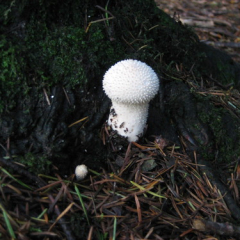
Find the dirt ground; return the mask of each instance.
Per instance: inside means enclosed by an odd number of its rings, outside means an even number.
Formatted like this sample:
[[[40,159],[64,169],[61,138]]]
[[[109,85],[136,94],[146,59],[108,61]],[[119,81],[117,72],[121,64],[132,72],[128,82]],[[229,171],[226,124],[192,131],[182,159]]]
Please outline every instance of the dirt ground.
[[[221,49],[227,52],[231,55],[234,60],[240,63],[240,0],[217,0],[215,1],[197,0],[190,1],[186,0],[156,0],[157,5],[163,10],[171,16],[185,24],[192,27],[202,41],[217,48]]]

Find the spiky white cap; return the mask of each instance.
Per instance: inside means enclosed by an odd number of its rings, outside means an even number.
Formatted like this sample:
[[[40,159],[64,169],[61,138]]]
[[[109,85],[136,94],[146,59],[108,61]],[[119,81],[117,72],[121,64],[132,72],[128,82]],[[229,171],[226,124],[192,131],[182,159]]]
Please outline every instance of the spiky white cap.
[[[112,101],[123,103],[135,103],[135,104],[148,102],[155,96],[158,91],[159,87],[159,80],[157,75],[152,68],[145,63],[137,60],[128,59],[118,62],[114,65],[105,73],[103,81],[103,88],[105,92]]]
[[[78,180],[82,180],[87,176],[88,172],[87,166],[83,164],[82,165],[78,165],[75,169],[75,175],[77,179]]]
[[[143,133],[147,118],[149,102],[157,93],[159,89],[159,80],[157,75],[151,67],[141,61],[129,59],[118,62],[114,65],[105,73],[103,81],[103,88],[105,92],[112,101],[112,105],[108,121],[108,124],[122,136],[127,137],[129,142],[138,140],[139,136]]]

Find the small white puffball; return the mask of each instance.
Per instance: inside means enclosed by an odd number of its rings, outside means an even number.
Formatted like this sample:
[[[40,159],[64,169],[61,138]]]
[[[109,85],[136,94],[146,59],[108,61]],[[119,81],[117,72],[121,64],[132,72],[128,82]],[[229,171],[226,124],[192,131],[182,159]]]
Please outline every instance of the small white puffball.
[[[159,78],[152,68],[145,63],[137,60],[128,59],[119,62],[114,65],[105,73],[103,81],[103,88],[108,97],[112,100],[112,105],[108,121],[108,125],[112,127],[112,129],[117,131],[119,135],[127,137],[129,142],[136,141],[143,133],[146,124],[148,113],[149,102],[157,93],[159,89]]]
[[[88,172],[87,166],[83,164],[82,165],[78,165],[75,169],[75,175],[77,180],[82,180],[87,176]]]

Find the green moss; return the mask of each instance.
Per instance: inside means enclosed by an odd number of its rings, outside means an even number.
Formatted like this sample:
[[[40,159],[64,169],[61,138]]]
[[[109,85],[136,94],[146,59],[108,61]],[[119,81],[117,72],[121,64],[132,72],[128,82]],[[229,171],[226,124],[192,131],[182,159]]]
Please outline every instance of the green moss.
[[[29,171],[35,173],[35,174],[42,173],[48,174],[50,171],[50,166],[51,162],[43,155],[39,155],[31,153],[26,153],[24,156],[20,157],[19,162],[23,164],[27,167]]]
[[[115,41],[110,41],[106,37],[105,29],[104,25],[96,23],[92,25],[87,33],[83,28],[70,26],[57,28],[53,30],[49,29],[46,30],[44,25],[35,29],[35,22],[31,22],[26,28],[27,34],[23,42],[17,43],[15,38],[11,41],[7,40],[3,38],[0,42],[0,56],[2,60],[0,78],[1,82],[0,99],[0,113],[5,109],[13,109],[16,105],[16,101],[15,97],[17,93],[19,98],[23,97],[31,87],[38,87],[41,92],[42,87],[50,87],[54,85],[62,85],[70,88],[83,87],[88,83],[94,79],[98,80],[103,75],[105,70],[116,62],[124,58],[124,50],[120,43]],[[90,83],[95,85],[100,84],[100,80],[98,83],[94,82]],[[44,34],[39,34],[40,31]]]
[[[38,40],[35,32],[27,38],[26,43],[27,52],[32,53],[28,55],[29,59],[29,62],[31,62],[31,68],[34,69],[34,73],[37,83],[42,86],[50,86],[55,85],[60,83],[63,85],[68,85],[72,88],[78,84],[85,84],[87,81],[86,73],[82,62],[83,58],[84,51],[86,48],[85,34],[83,29],[79,29],[70,27],[68,28],[64,28],[58,29],[54,31],[47,31],[46,35],[41,39]]]
[[[16,106],[16,102],[11,100],[17,97],[22,93],[26,94],[28,91],[25,74],[25,67],[24,58],[21,54],[20,46],[16,45],[11,42],[9,42],[6,38],[2,36],[0,40],[0,57],[1,61],[0,70],[0,114],[4,108],[7,112]]]
[[[203,103],[207,108],[200,110],[198,115],[203,123],[209,126],[212,135],[212,139],[211,144],[207,144],[207,146],[202,146],[203,153],[205,158],[209,160],[215,160],[219,162],[231,162],[239,156],[240,152],[239,146],[240,142],[240,137],[239,120],[230,114],[227,110],[222,107],[217,107],[205,100]]]
[[[32,26],[29,27],[29,33],[26,41],[27,51],[33,53],[29,55],[29,61],[35,70],[35,75],[41,85],[45,85],[49,86],[59,84],[66,85],[72,88],[78,85],[85,85],[88,81],[88,79],[103,73],[101,70],[102,66],[111,64],[120,59],[119,54],[114,54],[114,50],[119,49],[121,53],[121,47],[117,46],[117,44],[107,41],[103,26],[100,24],[96,24],[90,27],[88,33],[82,28],[69,26],[58,28],[54,30],[48,30],[45,36],[39,37],[38,32],[33,32]]]

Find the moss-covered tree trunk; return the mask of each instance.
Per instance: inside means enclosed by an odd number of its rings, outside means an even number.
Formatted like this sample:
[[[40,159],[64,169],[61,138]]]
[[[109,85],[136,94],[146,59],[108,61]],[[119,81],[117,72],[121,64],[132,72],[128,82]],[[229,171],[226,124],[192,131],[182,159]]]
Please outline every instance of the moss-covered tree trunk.
[[[84,163],[94,170],[104,168],[105,173],[114,171],[120,164],[124,171],[116,175],[117,182],[105,181],[112,176],[103,173],[103,181],[91,176],[86,189],[86,206],[97,206],[91,214],[91,223],[97,223],[89,232],[98,230],[100,221],[107,221],[108,231],[115,231],[109,225],[110,221],[101,214],[125,214],[131,208],[131,214],[116,219],[117,231],[125,234],[123,224],[132,232],[142,231],[139,238],[144,238],[149,234],[164,230],[164,225],[159,228],[159,219],[169,225],[169,239],[188,234],[194,220],[200,221],[198,212],[204,212],[203,217],[218,220],[230,219],[228,209],[236,220],[240,221],[240,210],[224,183],[229,182],[232,173],[226,173],[228,168],[220,168],[230,162],[238,163],[240,136],[240,68],[228,55],[200,42],[194,32],[156,7],[153,0],[116,1],[72,0],[14,0],[0,2],[0,165],[9,167],[37,187],[31,199],[29,191],[23,191],[28,196],[23,203],[15,206],[15,195],[17,200],[25,198],[10,184],[5,184],[3,180],[17,181],[7,173],[2,179],[3,185],[10,185],[2,191],[3,201],[16,218],[24,211],[24,220],[29,205],[39,192],[41,206],[38,211],[35,203],[32,215],[26,217],[28,224],[14,226],[20,237],[30,225],[29,219],[37,219],[38,212],[50,204],[48,215],[53,215],[53,208],[58,216],[57,221],[49,219],[50,229],[58,222],[61,226],[67,239],[72,240],[74,235],[88,236],[87,222],[83,217],[86,209],[79,202],[81,197],[75,182],[70,183],[76,165]],[[154,69],[160,79],[160,91],[150,104],[146,133],[139,141],[141,152],[113,132],[108,137],[105,123],[109,113],[111,102],[104,93],[102,87],[103,75],[112,65],[121,60],[131,58],[145,62]],[[149,154],[151,167],[145,171],[149,177],[139,178],[146,151],[149,146],[155,146]],[[36,173],[51,174],[58,172],[56,183],[48,185]],[[161,198],[154,199],[155,192],[148,198],[144,198],[137,194],[148,195],[145,186],[155,186],[158,196],[162,195],[162,187],[166,191]],[[123,159],[129,157],[132,149],[134,159],[125,172]],[[72,195],[78,195],[77,204],[79,210],[67,213],[74,202]],[[212,190],[215,184],[220,192],[211,200],[208,193]],[[189,196],[197,200],[200,187],[202,196],[196,205],[192,205]],[[192,192],[192,187],[200,178],[199,169],[206,174]],[[1,211],[6,215],[4,224],[9,228],[5,206],[1,202]],[[57,183],[67,176],[67,182],[59,191]],[[135,188],[139,184],[144,184],[136,192],[128,189],[122,194],[125,187]],[[231,186],[238,195],[236,180],[231,178]],[[102,213],[102,203],[113,207]],[[121,205],[111,205],[121,195]],[[12,198],[5,195],[4,190],[14,194]],[[218,211],[217,207],[225,209],[225,215]],[[105,237],[108,233],[105,226],[102,231]],[[101,196],[95,204],[94,199],[99,193]],[[141,179],[134,186],[131,180]],[[41,221],[45,234],[48,228]],[[228,208],[220,201],[222,195]],[[172,154],[176,149],[177,157],[173,159]],[[125,186],[119,185],[126,181],[131,182]],[[215,210],[206,210],[209,204]],[[182,155],[187,156],[187,161],[181,159]],[[46,195],[41,195],[39,188],[44,191]],[[161,149],[169,145],[171,150]],[[90,193],[89,184],[94,185]],[[110,183],[106,189],[103,183]],[[104,201],[102,194],[108,194]],[[20,161],[25,167],[15,163]],[[203,188],[209,186],[207,193]],[[82,207],[84,214],[78,212]],[[71,186],[77,194],[71,192]],[[141,216],[147,217],[141,222]],[[59,212],[64,209],[64,216]],[[152,212],[151,205],[156,208]],[[173,215],[173,223],[169,220]],[[126,209],[128,203],[132,206]]]
[[[1,3],[1,31],[0,48],[1,52],[0,127],[1,156],[11,155],[18,157],[34,171],[40,172],[47,168],[51,160],[66,173],[70,173],[77,163],[83,162],[98,167],[103,164],[108,153],[102,141],[100,133],[109,111],[110,101],[102,91],[102,79],[105,71],[119,60],[130,58],[144,61],[156,71],[160,78],[161,87],[158,96],[151,102],[146,138],[153,141],[160,136],[180,146],[179,138],[183,138],[189,150],[201,152],[202,157],[217,164],[221,161],[233,161],[239,154],[239,106],[234,101],[239,97],[240,79],[240,68],[226,54],[200,43],[198,37],[189,29],[157,8],[153,1],[132,1],[131,3],[123,1],[72,1],[33,1],[20,0]]]

